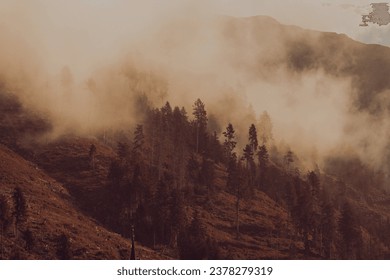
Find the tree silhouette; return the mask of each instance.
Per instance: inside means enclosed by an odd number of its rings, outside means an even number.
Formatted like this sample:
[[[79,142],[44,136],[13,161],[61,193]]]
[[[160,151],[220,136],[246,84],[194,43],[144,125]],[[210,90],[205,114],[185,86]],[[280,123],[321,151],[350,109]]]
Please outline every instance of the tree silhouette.
[[[256,177],[256,167],[253,156],[253,151],[250,145],[251,144],[247,144],[243,150],[243,159],[245,160],[246,164],[246,171],[248,174],[248,184],[251,186],[253,186],[254,182],[254,178]]]
[[[269,115],[267,112],[268,111],[264,111],[260,117],[260,119],[258,123],[259,132],[258,135],[260,139],[262,145],[268,145],[270,141],[274,140],[273,139],[273,136],[272,131],[273,127],[270,116]]]
[[[322,203],[321,208],[322,206],[321,213],[321,224],[322,242],[321,246],[324,253],[325,258],[330,259],[334,258],[333,251],[334,243],[336,239],[336,235],[337,223],[334,205],[328,197],[324,197]]]
[[[173,112],[173,144],[174,148],[172,158],[172,168],[175,175],[175,185],[181,189],[185,186],[186,172],[186,160],[188,156],[189,152],[188,143],[191,138],[190,132],[190,128],[188,120],[187,114],[184,108],[180,109],[176,106]]]
[[[170,203],[169,207],[170,209],[169,214],[170,212],[170,226],[171,224],[170,233],[170,242],[171,246],[176,247],[178,244],[178,237],[180,233],[186,226],[186,217],[184,207],[185,204],[183,194],[178,189],[174,189],[171,193]]]
[[[17,231],[20,224],[26,220],[27,208],[27,206],[25,198],[23,193],[20,187],[18,187],[14,190],[13,194],[14,206],[15,227],[15,233],[17,236]]]
[[[138,124],[136,127],[134,134],[133,145],[132,154],[133,162],[138,163],[139,163],[142,161],[144,154],[144,150],[145,138],[142,125]]]
[[[250,178],[249,179],[249,184],[252,185],[254,184],[254,181],[256,177],[256,165],[254,161],[254,156],[257,152],[258,146],[257,132],[256,128],[254,124],[251,124],[250,128],[249,129],[249,134],[248,136],[249,144],[245,147],[244,152],[244,158],[246,159],[247,163],[247,169],[249,169]]]
[[[313,236],[315,227],[315,219],[313,199],[310,192],[306,186],[302,186],[299,192],[295,213],[298,224],[298,228],[299,228],[302,234],[304,239],[304,243],[305,253],[309,255],[312,243],[311,238]]]
[[[180,259],[192,260],[213,259],[218,259],[218,249],[216,243],[208,237],[204,225],[201,221],[199,217],[199,213],[197,210],[194,215],[193,219],[189,226],[181,233],[178,239],[178,246]]]
[[[57,255],[58,259],[63,260],[68,260],[72,258],[72,254],[68,237],[64,234],[64,233],[60,235],[57,240]]]
[[[119,157],[119,159],[123,162],[127,161],[130,155],[130,148],[128,144],[124,142],[120,142],[120,140],[117,144],[117,153]]]
[[[313,197],[318,198],[320,191],[320,181],[317,175],[314,171],[310,171],[307,176],[308,181],[311,187],[311,190]]]
[[[113,160],[110,165],[110,166],[107,177],[111,182],[111,186],[115,188],[120,188],[122,180],[125,175],[125,170],[123,165],[117,160]]]
[[[0,227],[1,233],[0,231],[1,244],[0,242],[1,250],[1,259],[3,259],[4,250],[4,246],[3,241],[5,233],[11,224],[12,222],[12,217],[8,201],[5,195],[0,195]]]
[[[235,147],[237,143],[235,140],[235,131],[232,124],[230,122],[226,128],[226,131],[223,132],[224,138],[225,136],[224,144],[225,154],[227,161],[228,163],[233,155],[233,152]]]
[[[214,178],[215,176],[215,172],[214,163],[210,160],[204,157],[203,156],[200,172],[200,183],[208,187],[209,190],[213,185]]]
[[[242,190],[241,192],[242,184],[241,177],[242,173],[242,169],[240,168],[240,164],[237,160],[237,159],[234,153],[230,158],[229,164],[228,167],[228,171],[227,188],[235,194],[236,198],[235,208],[236,212],[235,222],[236,224],[236,237],[239,238],[240,231],[239,227],[240,223],[239,217],[240,201],[242,197]]]
[[[156,231],[155,232],[157,241],[161,244],[168,244],[170,240],[169,232],[170,230],[170,215],[169,202],[170,198],[169,191],[166,178],[162,178],[158,183],[157,190],[153,207],[154,211],[153,216],[154,223]]]
[[[92,168],[92,170],[95,170],[95,158],[96,152],[97,150],[95,145],[93,144],[91,144],[89,151],[89,158],[90,164]]]
[[[253,154],[256,154],[258,146],[258,143],[257,132],[256,128],[254,124],[251,124],[250,128],[249,129],[249,144]]]
[[[196,132],[196,153],[199,153],[199,148],[200,148],[204,147],[205,143],[204,143],[207,125],[208,118],[207,117],[207,112],[206,112],[204,103],[198,98],[195,102],[193,106],[193,111],[195,128]]]
[[[243,150],[243,158],[246,162],[246,168],[249,169],[252,164],[253,162],[254,164],[253,155],[253,151],[250,145],[251,144],[247,144]]]
[[[200,165],[197,159],[193,153],[188,160],[187,163],[187,170],[189,182],[193,184],[194,185],[198,185],[200,182]]]
[[[289,149],[286,153],[283,159],[285,166],[288,172],[289,171],[290,173],[291,169],[291,166],[294,161],[295,156],[293,152]]]
[[[341,240],[342,242],[340,247],[341,249],[341,254],[343,258],[348,259],[356,259],[359,255],[359,250],[361,246],[361,234],[357,220],[357,218],[349,202],[345,202],[341,211],[341,217],[339,221],[339,229],[341,236]]]
[[[263,145],[259,147],[259,150],[257,154],[259,166],[259,172],[258,185],[261,186],[263,185],[265,180],[266,174],[267,169],[269,161],[269,156],[268,151],[265,145]]]
[[[35,246],[35,241],[34,236],[31,230],[29,229],[25,229],[27,230],[23,231],[23,236],[22,236],[25,242],[25,246],[26,250],[32,251],[34,244]]]

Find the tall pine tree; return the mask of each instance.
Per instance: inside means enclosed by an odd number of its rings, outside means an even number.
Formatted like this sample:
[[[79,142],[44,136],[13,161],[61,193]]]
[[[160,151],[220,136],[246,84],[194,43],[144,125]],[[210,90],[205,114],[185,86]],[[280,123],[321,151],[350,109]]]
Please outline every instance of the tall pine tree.
[[[194,122],[196,138],[196,152],[199,153],[200,151],[205,149],[206,141],[206,136],[207,138],[206,131],[208,118],[207,117],[207,112],[206,112],[204,103],[199,99],[197,99],[194,104],[193,107]]]

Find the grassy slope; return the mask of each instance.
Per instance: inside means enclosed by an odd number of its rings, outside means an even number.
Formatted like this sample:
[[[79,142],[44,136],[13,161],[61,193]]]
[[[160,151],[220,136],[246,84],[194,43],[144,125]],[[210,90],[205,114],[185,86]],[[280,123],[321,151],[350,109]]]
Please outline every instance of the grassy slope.
[[[25,243],[19,233],[17,238],[12,227],[8,230],[5,240],[5,258],[14,258],[17,251],[22,259],[56,259],[57,237],[64,233],[68,236],[75,259],[123,259],[129,258],[130,242],[117,234],[110,232],[101,226],[95,221],[82,213],[76,205],[67,190],[57,181],[53,179],[34,164],[25,160],[4,146],[0,145],[0,193],[7,195],[12,206],[12,193],[15,187],[21,187],[26,198],[28,206],[27,215],[27,220],[22,227],[24,229],[29,228],[33,233],[35,240],[35,245],[32,251],[28,252],[24,249]],[[155,259],[166,258],[149,249],[137,246],[138,257],[142,259]]]

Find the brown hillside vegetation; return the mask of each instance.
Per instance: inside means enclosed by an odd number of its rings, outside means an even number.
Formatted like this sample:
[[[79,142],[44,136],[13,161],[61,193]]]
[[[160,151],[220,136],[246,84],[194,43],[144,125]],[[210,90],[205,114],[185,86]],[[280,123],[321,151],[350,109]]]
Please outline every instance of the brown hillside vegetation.
[[[41,170],[37,165],[26,161],[5,147],[1,146],[0,163],[2,191],[10,198],[14,186],[22,186],[28,202],[28,218],[24,228],[30,228],[37,240],[37,244],[33,253],[24,251],[24,241],[15,239],[10,231],[4,245],[12,250],[19,250],[22,258],[49,259],[55,259],[56,237],[64,232],[72,241],[75,258],[100,259],[109,259],[126,258],[129,252],[130,245],[129,241],[122,238],[117,234],[111,233],[88,218],[78,210],[78,204],[94,213],[93,209],[97,208],[102,197],[95,197],[98,190],[105,187],[108,169],[108,159],[114,158],[114,152],[108,147],[95,140],[72,137],[67,137],[36,150],[35,158],[40,162],[45,171]],[[288,234],[292,225],[288,222],[286,211],[262,192],[258,192],[250,199],[243,201],[241,221],[241,240],[236,239],[234,227],[234,196],[224,191],[224,171],[220,171],[220,180],[216,178],[217,184],[221,189],[205,207],[201,206],[205,198],[201,194],[198,198],[200,205],[195,204],[192,208],[200,211],[202,221],[207,225],[207,232],[217,240],[222,254],[228,258],[239,259],[279,259],[288,258],[290,245],[295,242],[297,247],[301,246],[299,242],[293,241]],[[97,147],[97,170],[93,171],[88,164],[87,153],[89,147],[93,142]],[[137,245],[137,254],[140,259],[154,259],[164,257],[152,251]],[[5,251],[6,256],[14,257],[11,252]],[[75,196],[71,196],[64,183]],[[57,181],[48,176],[46,172],[58,180]],[[280,236],[282,230],[286,232]]]
[[[4,244],[4,253],[3,258],[8,259],[18,258],[27,259],[57,259],[58,239],[62,234],[68,236],[72,258],[77,259],[129,259],[131,243],[117,234],[110,232],[94,220],[83,214],[78,208],[66,188],[60,183],[50,177],[36,165],[25,160],[4,146],[0,144],[0,193],[7,197],[12,206],[12,192],[16,187],[20,187],[25,196],[27,204],[27,219],[15,233],[12,226],[5,235]],[[149,249],[137,245],[137,258],[146,259],[155,259],[166,258]],[[23,238],[22,230],[31,230],[34,241],[34,245],[31,250],[26,250],[26,242]]]
[[[302,246],[301,242],[293,240],[293,236],[288,234],[293,226],[287,218],[287,212],[264,193],[257,190],[253,197],[244,201],[241,209],[241,238],[237,241],[234,226],[234,214],[235,208],[234,196],[225,191],[226,170],[219,169],[218,175],[215,179],[215,183],[219,190],[211,196],[211,200],[205,202],[206,197],[201,194],[195,198],[196,203],[186,209],[190,217],[195,210],[199,211],[201,220],[206,224],[208,234],[217,240],[223,257],[237,259],[257,259],[261,258],[272,259],[280,259],[289,258],[290,246],[294,243],[297,248]],[[115,159],[115,152],[109,147],[94,139],[87,139],[69,136],[37,149],[36,158],[40,165],[51,176],[67,186],[80,206],[91,215],[104,222],[104,209],[99,209],[103,205],[103,201],[107,196],[107,180],[107,176],[110,160]],[[97,157],[96,169],[92,170],[88,160],[88,149],[92,143],[97,147]]]

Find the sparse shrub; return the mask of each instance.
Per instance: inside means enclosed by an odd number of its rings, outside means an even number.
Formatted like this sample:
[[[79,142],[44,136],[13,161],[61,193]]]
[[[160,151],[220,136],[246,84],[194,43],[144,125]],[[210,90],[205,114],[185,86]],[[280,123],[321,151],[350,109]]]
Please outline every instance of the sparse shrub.
[[[31,250],[32,250],[35,244],[35,240],[32,231],[29,229],[28,229],[23,232],[23,238],[25,242],[25,249],[30,251]]]
[[[70,247],[70,243],[68,238],[64,233],[58,238],[57,243],[57,255],[58,259],[63,260],[68,260],[72,258],[71,248]]]

